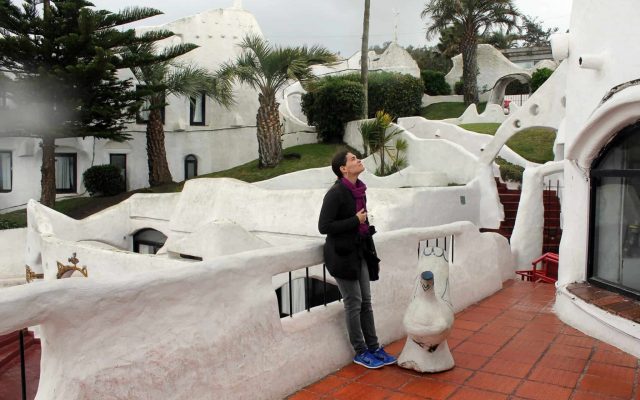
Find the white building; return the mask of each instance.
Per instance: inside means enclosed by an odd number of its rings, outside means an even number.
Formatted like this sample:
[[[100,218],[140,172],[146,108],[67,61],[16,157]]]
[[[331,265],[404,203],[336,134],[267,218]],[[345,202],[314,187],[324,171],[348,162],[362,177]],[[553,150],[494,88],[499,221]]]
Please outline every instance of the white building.
[[[226,179],[189,181],[182,193],[138,196],[79,222],[33,202],[28,205],[29,229],[2,236],[5,251],[26,245],[24,258],[17,260],[45,274],[43,282],[4,289],[0,298],[0,334],[39,324],[43,339],[39,399],[100,398],[105,392],[116,398],[165,398],[170,391],[177,398],[281,398],[346,364],[350,358],[339,303],[318,306],[282,319],[281,299],[275,294],[291,271],[293,277],[322,276],[321,236],[315,231],[321,199],[332,179],[328,167],[296,173],[254,185]],[[577,281],[621,292],[629,299],[638,299],[640,243],[638,182],[640,94],[638,74],[640,54],[618,38],[640,30],[635,23],[640,13],[633,0],[620,0],[615,6],[594,0],[574,2],[570,32],[553,38],[554,57],[562,63],[548,81],[501,125],[493,140],[464,147],[444,138],[431,138],[428,131],[402,133],[409,144],[409,168],[386,178],[367,177],[373,219],[380,229],[376,241],[382,264],[380,281],[372,286],[379,337],[384,344],[403,336],[401,317],[407,306],[417,269],[429,264],[421,248],[456,242],[447,249],[451,296],[456,312],[498,290],[521,260],[530,261],[530,250],[540,249],[542,179],[551,174],[563,174],[563,229],[555,311],[566,323],[639,357],[640,335],[638,324],[590,304],[571,291]],[[556,161],[526,168],[520,207],[511,244],[498,234],[478,232],[479,226],[495,226],[502,216],[493,179],[492,162],[510,136],[531,125],[557,128]],[[56,265],[75,253],[88,268],[89,278],[56,280]],[[137,241],[151,251],[158,237],[139,237],[150,228],[166,236],[157,255],[132,253]],[[347,128],[347,140],[358,146],[353,124]],[[406,126],[426,127],[425,123],[408,119]],[[454,129],[447,137],[466,137]]]
[[[236,104],[228,110],[205,96],[191,100],[180,97],[169,97],[163,113],[168,164],[174,180],[181,181],[194,176],[227,169],[257,158],[258,147],[256,137],[255,117],[259,105],[257,92],[248,86],[236,84],[234,88]],[[69,138],[56,141],[56,186],[59,196],[74,196],[86,194],[81,174],[92,165],[114,164],[124,169],[127,191],[149,186],[144,121],[140,119],[125,129],[134,139],[121,143],[105,140]],[[176,33],[164,43],[195,43],[198,48],[182,56],[180,60],[194,63],[215,72],[222,63],[235,59],[240,53],[239,42],[248,34],[263,35],[254,16],[235,1],[233,7],[206,11],[159,26],[139,28],[139,32],[157,29],[166,29]],[[28,200],[40,198],[40,168],[42,155],[39,139],[17,138],[0,138],[0,213],[25,206]],[[293,82],[278,95],[286,134],[283,138],[283,147],[317,142],[316,130],[306,124],[306,117],[301,113],[300,98],[303,91],[299,83]],[[409,73],[419,77],[418,65],[403,48],[392,44],[383,55],[371,54],[372,69]],[[359,70],[359,52],[352,57],[329,67],[316,66],[313,71],[318,75]],[[123,71],[123,77],[132,77],[130,71]],[[0,108],[7,105],[0,99]]]
[[[192,176],[225,169],[255,159],[257,154],[257,144],[255,136],[255,116],[258,106],[257,93],[252,89],[238,85],[233,89],[237,104],[228,110],[208,98],[196,99],[195,106],[186,98],[171,97],[167,99],[168,104],[163,112],[168,163],[174,180],[180,181]],[[128,142],[120,143],[104,140],[69,138],[56,141],[56,187],[60,195],[76,195],[85,193],[81,174],[92,165],[113,163],[125,169],[127,189],[131,190],[148,186],[148,172],[144,121],[136,121],[125,129],[134,138]],[[214,71],[224,62],[234,59],[239,53],[238,43],[247,33],[262,35],[259,25],[251,13],[236,7],[210,10],[157,27],[141,28],[140,31],[162,28],[173,31],[176,35],[166,40],[171,43],[188,42],[201,46],[180,58],[185,62],[196,61],[199,65]],[[28,199],[40,197],[40,168],[42,154],[38,139],[14,138],[0,138],[0,152],[2,159],[2,190],[0,194],[0,211],[25,205]],[[130,71],[123,71],[123,77],[130,77]]]

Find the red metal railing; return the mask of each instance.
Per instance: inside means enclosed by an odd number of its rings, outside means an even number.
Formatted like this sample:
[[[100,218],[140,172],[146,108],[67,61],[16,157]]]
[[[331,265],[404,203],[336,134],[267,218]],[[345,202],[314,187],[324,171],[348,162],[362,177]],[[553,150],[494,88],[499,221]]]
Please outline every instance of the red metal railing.
[[[558,254],[549,252],[544,254],[531,262],[532,268],[531,270],[521,270],[515,272],[524,280],[536,282],[556,283],[558,276],[558,266],[559,258]]]

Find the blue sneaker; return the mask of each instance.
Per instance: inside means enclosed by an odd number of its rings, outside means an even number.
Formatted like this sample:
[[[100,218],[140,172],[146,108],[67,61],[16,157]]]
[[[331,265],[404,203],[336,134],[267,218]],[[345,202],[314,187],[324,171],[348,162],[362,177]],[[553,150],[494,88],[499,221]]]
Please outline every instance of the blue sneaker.
[[[394,356],[389,354],[385,351],[383,347],[379,347],[376,351],[369,353],[371,354],[385,365],[391,365],[397,363],[397,358]]]
[[[358,364],[370,369],[375,369],[383,367],[384,363],[373,355],[369,350],[363,352],[356,355],[353,360],[354,364]]]

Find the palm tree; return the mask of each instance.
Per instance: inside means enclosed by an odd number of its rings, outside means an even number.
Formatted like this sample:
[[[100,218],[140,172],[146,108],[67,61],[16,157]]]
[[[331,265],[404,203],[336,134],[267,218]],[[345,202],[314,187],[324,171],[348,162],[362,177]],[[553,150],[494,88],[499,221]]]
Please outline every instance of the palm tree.
[[[364,16],[363,21],[363,32],[361,48],[361,80],[363,87],[363,97],[364,97],[362,118],[365,119],[368,117],[368,49],[369,31],[370,9],[370,0],[365,0]]]
[[[172,182],[172,178],[167,161],[162,111],[166,104],[166,99],[169,95],[184,96],[190,98],[198,96],[202,93],[224,106],[230,106],[233,102],[230,80],[220,75],[212,73],[205,69],[193,65],[176,62],[176,58],[198,47],[193,44],[187,43],[168,47],[159,52],[153,44],[143,44],[130,49],[129,57],[135,57],[151,61],[146,65],[132,68],[133,73],[139,84],[137,90],[144,102],[143,110],[148,112],[148,119],[146,123],[146,133],[149,182],[150,186],[156,186]]]
[[[276,100],[276,93],[283,88],[289,79],[295,79],[304,83],[313,77],[310,65],[332,62],[336,60],[335,55],[328,50],[320,46],[287,48],[270,45],[266,40],[258,36],[247,35],[239,45],[243,51],[234,62],[224,64],[220,72],[226,76],[234,76],[242,83],[246,83],[258,91],[259,106],[256,118],[258,147],[259,151],[259,168],[271,168],[276,166],[282,158],[282,145],[281,141],[282,129],[279,117],[279,104]]]
[[[429,0],[421,14],[422,19],[429,16],[432,20],[427,30],[427,39],[439,33],[452,26],[459,28],[454,30],[461,35],[460,46],[463,62],[464,104],[478,103],[477,78],[477,50],[478,38],[495,26],[501,26],[506,28],[506,33],[515,28],[519,14],[514,4],[514,0]]]

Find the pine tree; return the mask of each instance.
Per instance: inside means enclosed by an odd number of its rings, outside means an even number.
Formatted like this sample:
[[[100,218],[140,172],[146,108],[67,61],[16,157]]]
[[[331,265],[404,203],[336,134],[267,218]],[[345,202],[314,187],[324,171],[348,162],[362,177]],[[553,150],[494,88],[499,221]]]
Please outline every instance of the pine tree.
[[[42,160],[41,203],[52,208],[55,202],[55,139],[67,137],[93,137],[123,141],[129,138],[124,131],[125,124],[133,118],[140,102],[129,80],[121,80],[117,74],[118,69],[153,63],[153,59],[128,56],[125,47],[141,43],[149,43],[169,37],[173,33],[166,31],[156,31],[137,37],[133,29],[119,30],[120,25],[161,14],[158,10],[147,8],[129,8],[117,13],[93,9],[90,2],[83,0],[48,0],[40,8],[38,0],[25,0],[20,8],[9,0],[0,0],[0,71],[5,74],[4,89],[19,112],[7,110],[0,114],[2,135],[41,138],[43,151]]]

